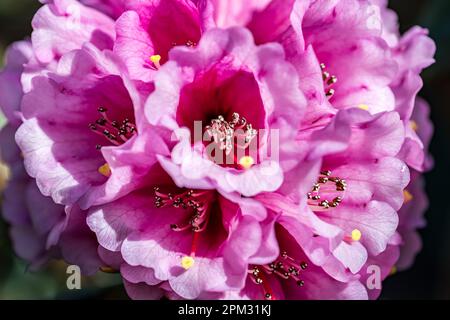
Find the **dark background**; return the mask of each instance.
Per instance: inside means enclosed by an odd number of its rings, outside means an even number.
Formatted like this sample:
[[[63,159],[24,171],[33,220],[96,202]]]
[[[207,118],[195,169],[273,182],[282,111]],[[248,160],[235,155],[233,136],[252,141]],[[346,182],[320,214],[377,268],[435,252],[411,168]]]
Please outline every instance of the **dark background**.
[[[436,64],[423,73],[425,84],[421,94],[431,105],[431,114],[435,127],[435,134],[431,147],[436,165],[434,170],[426,175],[427,181],[427,190],[430,200],[430,207],[427,213],[428,227],[421,231],[424,247],[411,270],[395,274],[385,281],[382,299],[450,299],[450,147],[450,0],[390,0],[390,6],[398,13],[402,32],[415,25],[420,25],[429,29],[431,37],[436,41],[438,49],[436,57]],[[4,225],[0,225],[0,298],[46,298],[61,297],[60,292],[65,292],[65,267],[60,263],[54,263],[45,270],[36,274],[25,272],[25,265],[13,256]],[[31,32],[30,21],[39,4],[37,0],[0,0],[0,57],[8,43],[28,37]],[[106,290],[117,290],[117,277],[106,275],[100,275],[83,281],[91,288],[87,295],[104,296]],[[106,297],[115,297],[118,295],[114,294]]]

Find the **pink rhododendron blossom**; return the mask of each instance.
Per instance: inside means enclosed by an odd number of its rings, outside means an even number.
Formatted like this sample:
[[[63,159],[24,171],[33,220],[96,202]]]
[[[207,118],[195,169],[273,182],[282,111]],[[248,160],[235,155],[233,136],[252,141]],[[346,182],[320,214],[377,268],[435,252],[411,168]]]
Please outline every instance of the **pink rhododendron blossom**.
[[[49,198],[42,195],[36,185],[36,181],[28,176],[25,170],[21,153],[15,142],[14,137],[16,131],[21,122],[22,117],[20,106],[23,95],[23,89],[20,79],[25,64],[33,58],[30,42],[19,42],[13,44],[8,51],[5,68],[0,74],[0,87],[9,95],[2,95],[4,110],[9,123],[0,132],[0,154],[2,159],[9,166],[11,174],[8,186],[4,192],[5,199],[2,204],[3,218],[11,225],[10,232],[16,254],[29,263],[32,269],[38,268],[51,258],[63,257],[68,263],[78,264],[86,275],[96,273],[101,263],[96,252],[97,245],[93,234],[88,228],[84,218],[85,213],[56,204]]]
[[[317,266],[311,262],[302,250],[292,232],[299,236],[298,230],[292,229],[288,222],[286,228],[284,222],[280,222],[275,225],[275,233],[280,249],[279,257],[276,259],[266,264],[263,263],[251,265],[244,289],[238,293],[234,292],[230,292],[227,298],[242,299],[253,299],[260,300],[264,299],[273,300],[328,300],[332,299],[359,300],[367,299],[367,293],[364,285],[355,278],[345,281],[339,281],[329,276],[321,267]],[[308,290],[304,290],[307,286]]]
[[[32,44],[35,55],[39,62],[46,63],[59,58],[67,52],[80,48],[85,42],[89,42],[101,49],[108,49],[112,47],[115,38],[114,25],[114,21],[105,15],[95,10],[84,6],[77,1],[73,0],[53,0],[48,4],[39,9],[33,19],[32,26],[33,24]]]
[[[139,94],[129,92],[126,81],[121,78],[121,65],[115,62],[115,58],[109,52],[101,52],[92,46],[87,46],[79,50],[68,53],[60,60],[55,73],[34,77],[32,81],[33,89],[24,95],[22,103],[23,123],[17,132],[16,139],[23,152],[28,173],[37,179],[38,185],[44,195],[51,196],[58,203],[69,205],[76,203],[90,189],[102,188],[104,198],[113,197],[126,191],[125,185],[109,184],[107,180],[121,179],[122,183],[126,181],[126,174],[132,174],[127,168],[119,169],[121,176],[110,175],[104,158],[113,157],[115,152],[126,151],[126,143],[137,134],[135,123],[135,112],[133,98],[139,100]],[[135,183],[130,178],[128,184]]]
[[[426,223],[424,219],[424,214],[428,206],[428,200],[424,188],[424,179],[417,173],[413,173],[411,182],[405,191],[405,204],[399,212],[399,217],[400,221],[398,231],[402,238],[402,242],[400,246],[400,257],[396,264],[397,269],[402,270],[409,268],[412,264],[417,253],[421,250],[422,242],[417,230],[425,227]]]
[[[434,55],[436,51],[436,47],[432,39],[428,38],[428,30],[416,26],[407,31],[402,37],[399,33],[396,13],[387,8],[387,0],[372,0],[372,2],[379,6],[384,27],[382,36],[389,46],[393,57],[397,63],[399,69],[390,85],[396,99],[396,108],[405,124],[407,135],[400,157],[407,162],[409,166],[421,172],[430,168],[429,160],[426,159],[427,148],[416,134],[417,129],[415,120],[412,119],[413,113],[417,113],[416,109],[425,109],[421,106],[416,107],[417,104],[422,104],[422,102],[417,100],[417,94],[422,87],[422,80],[420,76],[421,71],[434,63]],[[430,133],[433,129],[427,129]]]
[[[214,292],[240,288],[245,280],[248,261],[258,254],[254,259],[274,255],[273,249],[263,242],[264,236],[266,212],[263,206],[254,200],[237,197],[236,195],[222,193],[215,190],[185,189],[177,187],[160,166],[156,163],[149,178],[148,186],[107,205],[91,209],[88,219],[88,224],[97,235],[99,242],[105,249],[115,252],[120,251],[123,258],[130,266],[142,266],[159,281],[168,281],[173,291],[184,298],[196,298],[203,292]],[[154,249],[148,251],[149,246]]]
[[[304,109],[305,100],[299,88],[294,69],[285,61],[282,48],[274,44],[256,47],[253,43],[250,33],[244,29],[237,28],[224,31],[218,29],[207,32],[196,49],[176,48],[171,53],[169,62],[161,68],[155,79],[155,92],[151,94],[146,104],[146,116],[151,125],[166,127],[179,133],[180,142],[173,148],[171,158],[160,158],[160,162],[178,184],[191,188],[198,188],[208,183],[210,187],[222,189],[228,192],[236,191],[245,196],[253,196],[263,191],[274,191],[280,187],[283,181],[283,165],[288,161],[292,162],[296,159],[281,147],[278,154],[271,154],[271,148],[284,144],[294,143],[295,137],[295,130],[299,125]],[[246,141],[238,141],[216,148],[213,155],[204,144],[204,135],[208,135],[217,119],[220,131],[234,121],[238,122],[232,127],[236,132],[240,127]],[[279,80],[283,78],[287,80],[281,88]],[[200,137],[196,137],[196,129],[199,133]],[[208,141],[216,141],[213,136]],[[250,158],[250,164],[244,163]],[[276,129],[277,135],[272,134]]]
[[[201,8],[192,1],[188,0],[152,0],[144,3],[131,1],[127,6],[128,10],[120,16],[116,23],[117,38],[114,45],[114,50],[126,63],[132,78],[144,81],[148,81],[152,79],[159,66],[167,61],[169,50],[176,46],[186,46],[191,47],[196,46],[208,22]],[[172,27],[173,21],[177,21],[177,28]]]
[[[0,75],[0,106],[9,122],[0,134],[2,157],[13,173],[3,197],[3,215],[8,224],[16,253],[36,268],[52,257],[80,265],[88,275],[100,270],[119,272],[125,289],[131,299],[376,299],[381,293],[381,282],[395,271],[409,267],[422,244],[416,230],[425,226],[423,215],[427,205],[421,173],[434,166],[428,149],[433,130],[427,103],[417,96],[422,86],[421,71],[434,62],[435,45],[423,28],[415,27],[400,36],[396,15],[383,0],[260,0],[238,1],[212,0],[45,0],[33,19],[31,40],[13,44],[6,53],[6,64]],[[371,286],[370,269],[379,269],[379,285]]]
[[[54,253],[47,250],[54,245],[55,240],[57,241],[63,228],[65,221],[64,207],[55,204],[49,199],[42,196],[36,186],[35,181],[29,178],[25,171],[20,155],[20,151],[14,143],[14,136],[15,128],[9,125],[0,132],[2,158],[8,165],[11,172],[10,180],[8,186],[4,192],[5,199],[2,204],[3,218],[11,225],[10,232],[14,247],[14,249],[18,256],[31,263],[32,268],[39,266],[46,261],[48,257]]]

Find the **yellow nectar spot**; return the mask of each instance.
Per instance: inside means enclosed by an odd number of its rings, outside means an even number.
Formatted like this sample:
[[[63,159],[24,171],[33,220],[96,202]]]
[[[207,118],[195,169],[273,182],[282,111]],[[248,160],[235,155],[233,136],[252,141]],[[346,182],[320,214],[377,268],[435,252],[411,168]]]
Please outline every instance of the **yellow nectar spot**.
[[[358,107],[358,108],[366,111],[370,111],[368,110],[370,109],[368,105],[364,104],[360,104]]]
[[[194,258],[191,256],[184,256],[181,261],[181,266],[186,270],[190,269],[194,264],[195,262]]]
[[[248,169],[252,167],[254,164],[254,159],[250,156],[244,156],[239,160],[239,164],[245,169]]]
[[[394,266],[391,268],[390,275],[393,275],[397,273],[397,271],[398,271],[396,266]]]
[[[3,165],[0,161],[0,192],[3,191],[7,184],[11,176],[11,172],[9,167],[4,164]]]
[[[359,241],[361,239],[362,235],[360,231],[361,230],[355,229],[354,229],[351,234],[351,237],[353,241]]]
[[[412,201],[414,197],[413,196],[408,190],[404,190],[403,195],[404,193],[404,203],[407,203],[411,201],[411,199]]]
[[[103,175],[103,176],[108,177],[111,175],[111,171],[109,166],[107,163],[103,165],[104,166],[99,167],[98,172]]]
[[[150,61],[154,64],[156,68],[160,68],[161,67],[160,63],[161,59],[161,56],[159,55],[153,55],[150,57]]]
[[[410,122],[410,126],[413,131],[417,132],[419,128],[419,127],[416,121],[412,120]]]
[[[108,266],[103,266],[99,268],[101,269],[100,270],[105,273],[117,273],[118,271]]]

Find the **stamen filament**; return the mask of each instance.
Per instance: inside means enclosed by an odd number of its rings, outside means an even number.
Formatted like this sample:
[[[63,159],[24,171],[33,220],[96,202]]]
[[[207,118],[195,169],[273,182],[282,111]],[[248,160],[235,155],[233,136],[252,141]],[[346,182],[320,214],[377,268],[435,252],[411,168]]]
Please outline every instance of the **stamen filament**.
[[[107,115],[107,109],[103,107],[99,107],[98,111],[102,117],[98,119],[93,123],[89,124],[89,128],[95,133],[104,137],[111,143],[116,146],[118,146],[126,142],[136,133],[136,129],[134,125],[130,123],[128,119],[123,120],[121,123],[117,121],[109,119]],[[100,150],[102,146],[97,144],[96,149]]]
[[[299,278],[300,272],[307,268],[307,264],[304,262],[298,263],[284,251],[277,260],[270,264],[263,265],[259,266],[253,266],[248,272],[251,278],[254,283],[263,286],[264,294],[265,299],[274,300],[276,299],[270,286],[268,282],[268,276],[273,275],[278,277],[283,280],[293,279],[297,284],[300,288],[304,285],[304,281]]]

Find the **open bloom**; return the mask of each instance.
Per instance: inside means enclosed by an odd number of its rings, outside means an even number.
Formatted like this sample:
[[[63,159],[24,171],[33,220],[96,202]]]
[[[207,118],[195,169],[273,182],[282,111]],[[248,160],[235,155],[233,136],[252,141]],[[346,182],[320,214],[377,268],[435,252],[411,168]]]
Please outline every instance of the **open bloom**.
[[[409,268],[414,261],[416,255],[421,250],[422,244],[418,229],[425,227],[426,223],[424,219],[424,214],[428,207],[428,200],[424,188],[424,179],[417,173],[413,173],[411,182],[405,191],[405,204],[399,212],[400,223],[398,232],[401,235],[402,241],[400,245],[400,257],[396,264],[396,268],[399,270],[403,270]]]
[[[101,50],[106,49],[112,49],[114,38],[115,40],[114,20],[100,12],[91,8],[86,7],[75,0],[50,0],[48,4],[39,9],[33,19],[32,24],[33,28],[32,41],[33,51],[38,61],[45,64],[58,59],[66,53],[80,48],[84,43],[89,42]]]
[[[206,292],[214,292],[240,288],[245,280],[248,260],[253,257],[272,256],[273,252],[265,241],[264,227],[265,211],[263,206],[252,200],[214,190],[200,189],[187,189],[178,187],[157,163],[148,177],[148,186],[106,205],[91,209],[88,219],[88,224],[97,235],[100,245],[111,252],[119,252],[127,264],[141,267],[146,274],[153,275],[156,280],[153,284],[167,280],[172,290],[182,297],[192,299]],[[124,273],[125,280],[129,277]]]
[[[421,239],[418,233],[418,229],[423,228],[426,223],[424,219],[424,215],[428,207],[428,199],[425,192],[424,179],[420,172],[411,168],[411,181],[404,193],[404,204],[399,213],[399,226],[398,231],[402,239],[400,246],[400,257],[396,265],[397,270],[403,270],[411,266],[415,257],[422,247]],[[417,150],[416,159],[420,159],[423,164],[421,168],[428,170],[432,168],[433,162],[431,155],[427,152],[433,131],[433,127],[429,118],[429,106],[424,100],[417,98],[411,121],[411,126],[415,134],[413,140],[418,142],[415,149],[413,142],[411,150]],[[406,146],[408,142],[412,142],[412,140],[407,140],[404,145],[403,150],[407,150]]]
[[[223,0],[211,1],[215,10],[215,19],[218,26],[244,25],[251,31],[257,43],[278,42],[282,44],[290,61],[299,68],[304,68],[303,53],[313,51],[323,68],[320,76],[324,77],[325,83],[320,83],[334,108],[341,109],[361,107],[373,113],[395,110],[394,95],[389,85],[395,77],[397,66],[387,44],[382,37],[384,26],[379,8],[370,2],[353,0],[347,1],[307,1],[299,0],[277,1],[251,1],[249,5],[242,6],[228,5]],[[317,95],[313,88],[317,89],[317,85],[305,80],[301,85],[306,94]],[[299,73],[309,80],[311,73]]]
[[[84,219],[84,215],[81,211],[55,204],[51,198],[42,195],[36,185],[36,181],[27,175],[24,167],[22,154],[15,142],[14,135],[21,122],[20,106],[23,96],[23,87],[21,81],[21,77],[25,64],[32,59],[31,43],[27,42],[16,42],[8,50],[5,69],[0,73],[0,85],[6,94],[2,95],[2,109],[7,117],[8,123],[0,132],[0,154],[3,161],[9,166],[10,176],[4,195],[5,199],[2,204],[2,210],[4,218],[10,226],[10,233],[15,251],[17,255],[27,261],[32,269],[38,268],[49,259],[62,257],[70,263],[78,264],[86,274],[91,274],[96,272],[101,264],[96,252],[97,245],[92,233],[88,228]]]
[[[430,169],[429,157],[427,160],[427,146],[424,146],[421,138],[417,136],[417,122],[412,118],[417,104],[422,104],[417,95],[423,85],[420,73],[426,68],[434,63],[434,55],[436,51],[436,47],[434,42],[428,35],[428,30],[416,26],[407,31],[404,35],[400,35],[397,16],[395,12],[387,8],[387,0],[371,0],[371,2],[378,6],[383,26],[383,30],[382,37],[388,45],[392,57],[397,64],[398,69],[390,85],[390,87],[395,97],[395,110],[399,112],[401,118],[405,125],[406,135],[405,143],[399,155],[410,167],[422,172]],[[424,109],[420,105],[418,109]]]
[[[206,13],[204,6],[189,0],[154,0],[145,2],[139,1],[131,1],[126,4],[127,11],[120,16],[116,23],[117,38],[113,50],[126,62],[131,78],[144,81],[149,81],[153,79],[155,73],[160,66],[167,61],[169,50],[176,46],[183,46],[192,47],[197,45],[204,30],[211,22]],[[177,28],[173,27],[173,21],[177,21]]]
[[[161,68],[155,79],[155,92],[150,95],[145,107],[146,116],[150,125],[167,128],[177,133],[179,141],[173,149],[170,157],[159,157],[160,163],[178,184],[191,188],[201,187],[207,184],[209,188],[218,188],[230,193],[236,191],[245,196],[253,196],[264,191],[274,191],[282,185],[284,176],[299,160],[283,147],[295,142],[296,131],[304,111],[305,101],[298,85],[298,80],[292,66],[285,61],[282,48],[275,44],[255,46],[249,32],[241,27],[225,31],[218,29],[206,32],[196,49],[178,47],[171,51],[169,62]]]
[[[308,208],[321,220],[340,229],[341,233],[336,237],[323,236],[307,239],[302,248],[312,256],[324,248],[332,253],[315,261],[322,265],[332,276],[343,277],[342,269],[336,267],[337,261],[354,274],[359,272],[370,256],[377,256],[385,251],[395,233],[398,223],[397,210],[403,205],[403,191],[409,181],[409,172],[407,166],[396,157],[404,141],[403,125],[397,113],[393,112],[371,116],[365,111],[353,109],[346,111],[341,111],[325,129],[315,131],[315,128],[307,129],[299,136],[307,139],[309,129],[313,131],[311,140],[314,146],[314,139],[322,139],[328,135],[335,137],[334,143],[318,144],[311,154],[318,152],[324,154],[320,173],[307,195]]]
[[[64,225],[65,218],[64,207],[56,205],[49,199],[42,196],[36,186],[35,182],[26,174],[20,154],[20,151],[14,141],[15,128],[9,125],[0,131],[1,151],[1,156],[8,166],[10,171],[10,178],[4,193],[5,199],[2,204],[3,217],[11,226],[9,231],[14,245],[14,250],[18,256],[27,261],[31,264],[32,268],[41,266],[54,252],[48,250],[57,242]]]
[[[133,99],[139,99],[139,95],[127,89],[132,87],[121,76],[121,67],[108,52],[100,52],[93,45],[67,54],[60,61],[56,72],[34,77],[32,81],[33,87],[23,98],[22,109],[24,121],[17,133],[16,139],[22,150],[28,173],[35,178],[42,193],[53,198],[56,203],[71,205],[85,195],[88,190],[96,191],[95,187],[101,188],[102,194],[95,200],[102,201],[102,197],[113,197],[125,191],[124,187],[134,181],[125,182],[128,174],[124,168],[120,173],[121,185],[107,183],[117,178],[111,174],[105,158],[110,157],[137,134]]]
[[[15,143],[14,138],[15,131],[20,123],[20,105],[23,94],[21,79],[24,64],[31,58],[32,52],[30,42],[16,42],[7,50],[5,67],[0,74],[0,86],[2,90],[1,101],[2,109],[9,123],[0,131],[1,158],[9,166],[10,176],[4,195],[5,199],[2,204],[2,210],[5,220],[11,225],[10,232],[16,254],[29,262],[32,267],[37,267],[46,261],[51,254],[47,249],[55,244],[61,232],[65,216],[63,207],[54,205],[50,199],[46,199],[41,195],[34,182],[25,172],[19,149]]]
[[[363,284],[355,277],[346,281],[339,281],[333,278],[325,272],[322,268],[315,265],[311,262],[298,243],[296,239],[300,236],[297,230],[286,221],[281,220],[275,224],[275,230],[274,237],[276,237],[279,247],[279,256],[275,259],[266,263],[261,262],[257,264],[250,265],[245,287],[239,292],[228,292],[226,298],[230,299],[275,300],[326,300],[330,299],[359,300],[367,299],[367,292]]]

